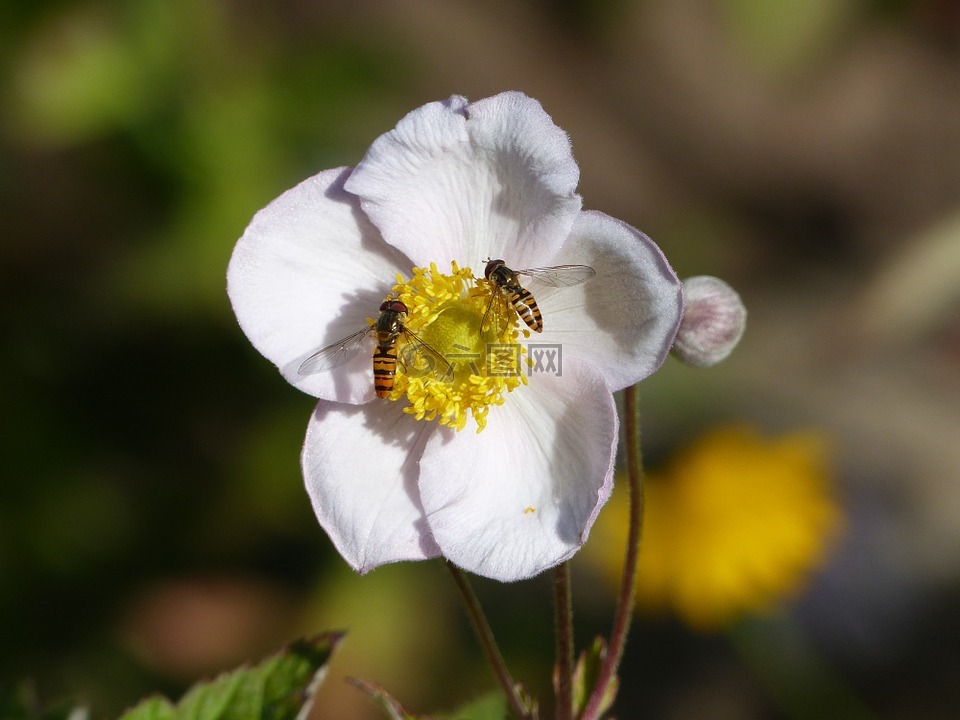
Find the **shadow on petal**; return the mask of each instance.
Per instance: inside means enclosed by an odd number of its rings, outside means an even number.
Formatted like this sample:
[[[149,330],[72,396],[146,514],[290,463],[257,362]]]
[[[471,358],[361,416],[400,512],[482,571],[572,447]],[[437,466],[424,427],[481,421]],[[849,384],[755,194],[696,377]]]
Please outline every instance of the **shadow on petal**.
[[[317,517],[341,554],[359,572],[364,573],[385,563],[434,557],[440,553],[426,524],[418,486],[420,458],[433,426],[415,421],[396,403],[375,400],[360,406],[322,401],[317,405],[310,423],[304,449],[304,475]]]

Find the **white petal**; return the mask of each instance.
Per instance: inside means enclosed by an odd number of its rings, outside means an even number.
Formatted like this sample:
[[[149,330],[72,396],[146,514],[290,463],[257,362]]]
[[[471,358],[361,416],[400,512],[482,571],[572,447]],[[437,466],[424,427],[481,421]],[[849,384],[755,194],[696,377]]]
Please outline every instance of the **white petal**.
[[[352,361],[330,371],[302,376],[297,371],[302,361],[315,351],[367,326],[366,318],[373,317],[394,283],[396,272],[409,273],[410,264],[399,252],[382,241],[378,232],[362,214],[356,197],[342,190],[342,183],[351,170],[342,168],[321,173],[290,189],[256,214],[236,246],[227,273],[228,293],[241,327],[257,350],[279,367],[286,380],[319,398],[351,402],[366,402],[374,397],[372,375],[372,341],[367,352],[359,351]]]
[[[612,396],[600,376],[587,365],[572,361],[563,377],[534,376],[529,386],[509,394],[504,405],[491,410],[487,427],[479,434],[441,430],[428,439],[421,462],[420,491],[428,523],[444,556],[466,570],[504,582],[531,577],[569,558],[585,541],[597,514],[612,490],[618,421]]]
[[[529,284],[543,315],[544,329],[541,336],[528,339],[532,353],[537,346],[560,346],[563,361],[577,357],[600,370],[611,390],[619,390],[642,380],[659,368],[669,351],[682,318],[683,302],[682,286],[660,250],[646,235],[626,224],[599,212],[588,211],[581,213],[564,248],[552,259],[551,264],[584,264],[593,267],[598,274],[581,285],[559,288],[538,286],[534,280]]]
[[[416,421],[396,403],[381,401],[356,406],[320,401],[309,423],[301,460],[308,493],[318,520],[344,559],[357,571],[364,573],[382,564],[405,560],[419,560],[437,556],[440,552],[426,524],[417,489],[418,464],[425,442],[438,426]]]
[[[520,93],[509,92],[468,105],[461,96],[423,106],[407,115],[394,129],[376,140],[345,186],[362,198],[362,207],[387,240],[422,267],[432,261],[445,271],[451,261],[477,269],[487,257],[502,257],[517,268],[543,263],[543,258],[552,256],[567,234],[582,204],[575,192],[580,172],[573,158],[568,137],[553,122],[536,101]]]

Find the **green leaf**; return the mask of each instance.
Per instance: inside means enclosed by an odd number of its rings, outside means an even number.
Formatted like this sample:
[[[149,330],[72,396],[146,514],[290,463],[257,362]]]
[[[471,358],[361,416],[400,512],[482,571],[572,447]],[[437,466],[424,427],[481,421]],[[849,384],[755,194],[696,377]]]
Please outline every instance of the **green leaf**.
[[[591,647],[580,654],[573,675],[573,706],[575,716],[579,716],[585,707],[597,682],[600,670],[607,654],[607,646],[605,640],[601,637],[596,637]],[[614,675],[603,691],[603,696],[599,708],[598,716],[602,716],[605,711],[611,707],[616,696],[619,686],[619,679]]]
[[[170,701],[158,695],[149,697],[127,712],[122,717],[123,720],[173,720],[176,716],[176,708]]]
[[[459,708],[456,712],[441,715],[442,720],[504,720],[511,717],[509,706],[506,699],[500,691],[493,691]]]
[[[160,696],[148,698],[124,714],[119,720],[294,720],[309,705],[314,691],[324,675],[330,656],[342,638],[341,633],[327,633],[308,639],[298,640],[279,653],[253,667],[246,667],[195,685],[176,706]]]
[[[350,678],[350,682],[374,700],[386,713],[390,720],[505,720],[511,717],[506,698],[498,691],[491,692],[463,706],[455,711],[437,716],[415,715],[410,713],[380,685],[367,680]]]

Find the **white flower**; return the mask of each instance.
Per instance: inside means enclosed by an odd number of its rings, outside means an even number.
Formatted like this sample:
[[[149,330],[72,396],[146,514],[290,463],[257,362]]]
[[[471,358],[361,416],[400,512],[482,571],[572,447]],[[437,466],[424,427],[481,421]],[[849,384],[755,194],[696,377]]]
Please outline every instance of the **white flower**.
[[[618,425],[612,392],[642,380],[660,367],[673,342],[682,314],[682,288],[657,246],[638,230],[599,212],[583,211],[576,190],[579,174],[568,139],[534,99],[512,91],[470,104],[460,96],[418,108],[375,142],[357,167],[324,171],[283,194],[256,215],[235,248],[228,272],[228,292],[241,326],[256,348],[296,387],[320,399],[308,425],[302,460],[305,480],[317,517],[343,557],[361,574],[385,563],[443,556],[466,570],[505,582],[530,577],[569,558],[581,546],[612,488]],[[560,348],[559,374],[524,366],[529,376],[503,381],[453,359],[454,348],[479,348],[491,338],[481,333],[480,319],[491,290],[481,273],[485,260],[500,257],[513,269],[573,264],[592,266],[597,276],[575,287],[536,287],[535,298],[543,315],[543,333],[525,341]],[[408,378],[401,366],[391,401],[375,398],[371,366],[372,342],[353,359],[326,372],[300,375],[297,368],[316,350],[365,327],[389,295],[412,305],[406,325],[456,366],[453,383]],[[525,344],[514,316],[508,329],[493,339],[512,347]]]

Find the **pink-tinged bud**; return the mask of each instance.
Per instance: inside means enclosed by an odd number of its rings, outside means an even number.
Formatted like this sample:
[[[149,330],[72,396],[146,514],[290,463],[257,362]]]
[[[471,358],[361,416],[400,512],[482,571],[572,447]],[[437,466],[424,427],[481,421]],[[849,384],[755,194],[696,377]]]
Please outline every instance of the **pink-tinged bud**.
[[[738,343],[745,329],[747,311],[737,292],[724,281],[710,276],[697,276],[683,280],[684,304],[683,318],[672,348],[673,353],[686,363],[699,367],[711,366],[725,359]]]

